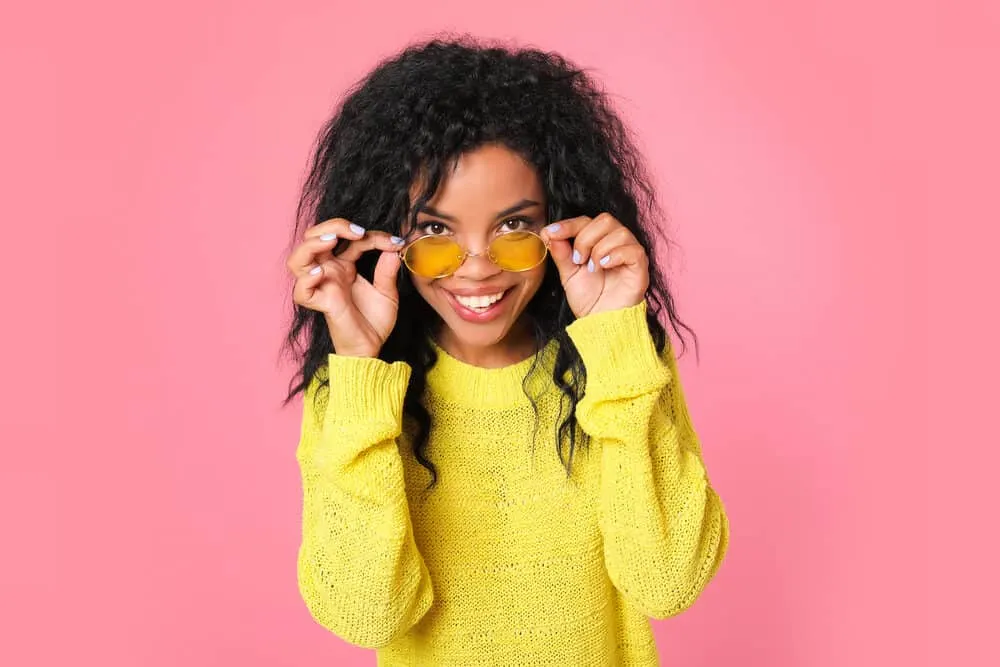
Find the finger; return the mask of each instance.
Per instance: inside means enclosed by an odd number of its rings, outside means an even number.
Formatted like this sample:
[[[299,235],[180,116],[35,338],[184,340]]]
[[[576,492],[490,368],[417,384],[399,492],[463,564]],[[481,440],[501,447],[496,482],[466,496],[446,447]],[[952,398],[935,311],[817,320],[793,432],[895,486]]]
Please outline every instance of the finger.
[[[344,218],[334,218],[320,222],[307,229],[303,235],[304,239],[332,234],[339,238],[354,239],[360,239],[365,235],[366,231],[363,227],[355,224]]]
[[[298,257],[295,263],[295,267],[288,267],[295,272],[300,272],[306,266],[313,263],[321,263],[331,259],[337,247],[339,238],[349,240],[362,238],[367,230],[343,218],[333,218],[318,223],[307,229],[303,235],[303,244],[315,241],[325,244],[311,257]]]
[[[362,238],[350,242],[343,251],[337,255],[339,259],[355,263],[365,251],[378,250],[385,252],[398,252],[403,246],[405,242],[400,238],[392,236],[385,232],[374,232],[369,232]]]
[[[618,227],[602,238],[591,247],[589,260],[593,261],[599,265],[602,260],[615,248],[638,243],[635,238],[629,230],[622,226]]]
[[[377,262],[374,271],[372,284],[379,293],[392,300],[398,302],[398,293],[396,280],[401,264],[401,259],[397,252],[383,252]]]
[[[573,261],[578,264],[587,264],[591,257],[594,246],[612,234],[621,230],[630,235],[627,230],[613,217],[608,214],[601,214],[593,219],[590,224],[583,227],[574,239],[573,244]]]
[[[601,270],[610,270],[622,266],[648,267],[648,257],[643,247],[638,244],[627,244],[615,248],[610,251],[592,264],[588,264],[588,270],[592,265],[594,271]]]
[[[317,286],[326,279],[322,265],[317,265],[297,279],[293,288],[293,301],[298,304],[303,306],[308,307],[311,302],[316,290]]]
[[[327,235],[309,237],[298,245],[289,256],[285,266],[297,277],[304,275],[311,268],[332,258],[331,252],[337,241],[336,237],[331,237]]]
[[[561,220],[551,224],[544,228],[540,234],[545,241],[558,240],[565,240],[573,238],[593,219],[585,215]]]
[[[549,254],[553,261],[560,276],[561,283],[564,284],[578,271],[582,268],[578,265],[574,264],[572,260],[572,243],[567,240],[553,240],[549,242]]]

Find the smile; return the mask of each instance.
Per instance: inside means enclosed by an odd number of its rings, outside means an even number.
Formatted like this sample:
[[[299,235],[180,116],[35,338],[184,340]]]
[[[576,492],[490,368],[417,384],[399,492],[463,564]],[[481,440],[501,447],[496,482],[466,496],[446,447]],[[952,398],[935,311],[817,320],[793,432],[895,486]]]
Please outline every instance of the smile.
[[[509,288],[494,293],[470,296],[466,295],[459,295],[446,290],[444,291],[456,312],[464,320],[477,323],[483,323],[491,320],[500,314],[506,303],[505,298],[513,289]]]
[[[506,291],[502,291],[494,294],[478,296],[464,296],[454,295],[456,300],[462,305],[468,308],[479,311],[484,311],[501,299],[502,299]]]

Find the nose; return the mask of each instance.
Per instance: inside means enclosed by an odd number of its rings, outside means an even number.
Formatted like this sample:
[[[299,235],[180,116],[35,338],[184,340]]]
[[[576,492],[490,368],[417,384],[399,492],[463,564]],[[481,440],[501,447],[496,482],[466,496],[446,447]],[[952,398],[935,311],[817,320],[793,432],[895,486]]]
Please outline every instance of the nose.
[[[487,250],[483,249],[474,251],[470,249],[467,254],[466,259],[455,273],[455,277],[467,279],[471,281],[481,281],[492,277],[502,272],[502,269],[494,263],[489,257]]]

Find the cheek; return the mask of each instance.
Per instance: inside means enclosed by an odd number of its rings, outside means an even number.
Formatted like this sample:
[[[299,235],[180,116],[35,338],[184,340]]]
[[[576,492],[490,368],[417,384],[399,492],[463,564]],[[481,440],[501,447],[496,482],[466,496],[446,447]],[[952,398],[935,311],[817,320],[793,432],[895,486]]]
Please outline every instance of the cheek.
[[[523,274],[522,275],[522,284],[527,297],[530,299],[538,290],[545,276],[545,268],[544,265]]]
[[[434,290],[431,284],[431,281],[414,277],[412,280],[417,291],[424,300],[430,302],[433,298]]]

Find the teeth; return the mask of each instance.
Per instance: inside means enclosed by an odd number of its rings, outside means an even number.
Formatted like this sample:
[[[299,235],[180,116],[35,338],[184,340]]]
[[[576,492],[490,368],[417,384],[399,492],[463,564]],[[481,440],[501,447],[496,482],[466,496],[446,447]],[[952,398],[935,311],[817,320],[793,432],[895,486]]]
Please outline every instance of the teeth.
[[[487,308],[504,296],[504,291],[496,294],[470,297],[455,295],[456,300],[462,305],[469,308],[479,309],[483,309]]]

